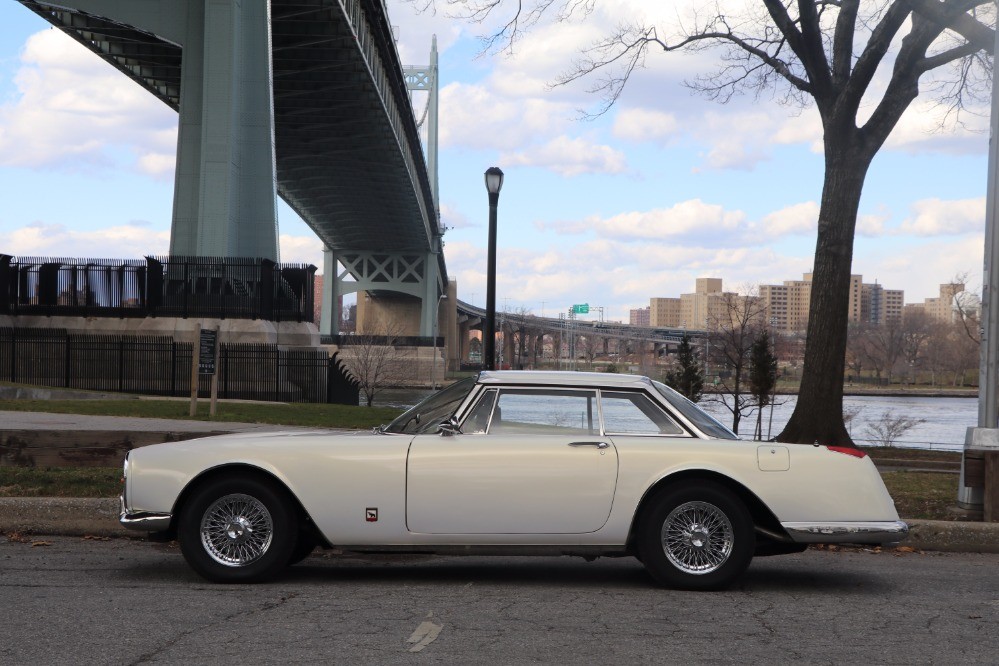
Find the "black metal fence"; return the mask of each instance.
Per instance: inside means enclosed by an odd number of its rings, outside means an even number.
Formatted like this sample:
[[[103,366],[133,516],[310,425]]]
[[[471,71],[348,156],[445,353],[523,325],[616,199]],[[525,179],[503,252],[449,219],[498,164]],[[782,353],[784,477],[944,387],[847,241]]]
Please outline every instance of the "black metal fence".
[[[143,260],[16,257],[0,254],[0,314],[57,315],[99,317],[195,317],[257,319],[273,321],[313,321],[314,281],[316,267],[304,264],[278,264],[266,259],[195,257],[148,257]]]
[[[51,330],[0,328],[0,380],[34,385],[167,396],[189,396],[191,392],[192,344],[174,342],[170,337],[139,337],[115,335],[67,335],[65,331]],[[332,357],[324,350],[284,350],[272,345],[224,344],[220,346],[219,379],[219,397],[224,398],[294,402],[358,404],[358,385],[335,353]],[[200,376],[199,396],[210,396],[210,376]]]

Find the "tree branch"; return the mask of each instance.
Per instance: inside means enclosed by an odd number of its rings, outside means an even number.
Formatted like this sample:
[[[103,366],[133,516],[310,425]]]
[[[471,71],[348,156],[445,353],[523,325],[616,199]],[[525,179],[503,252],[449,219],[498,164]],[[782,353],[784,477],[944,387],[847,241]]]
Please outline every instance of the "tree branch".
[[[843,0],[837,20],[834,35],[833,58],[833,84],[839,88],[849,79],[853,56],[855,27],[859,6],[859,0]]]
[[[969,10],[989,3],[992,0],[967,0],[958,4],[959,14],[955,16],[950,9],[959,3],[942,2],[935,0],[902,0],[914,12],[932,21],[943,28],[954,31],[976,46],[976,50],[993,51],[995,44],[995,31],[979,22],[965,12]]]

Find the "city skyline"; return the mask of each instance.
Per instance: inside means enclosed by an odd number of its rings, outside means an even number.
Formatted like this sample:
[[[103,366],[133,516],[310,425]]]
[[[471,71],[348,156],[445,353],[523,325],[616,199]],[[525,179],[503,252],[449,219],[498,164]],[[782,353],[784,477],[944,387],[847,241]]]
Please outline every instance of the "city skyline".
[[[541,23],[510,53],[479,55],[479,36],[494,26],[473,24],[438,13],[417,13],[411,3],[388,1],[403,64],[425,64],[434,33],[441,53],[441,208],[447,264],[463,301],[484,302],[487,204],[481,173],[494,164],[507,172],[499,207],[497,303],[541,315],[564,311],[575,302],[604,307],[605,318],[627,321],[629,312],[657,294],[682,293],[698,276],[722,274],[731,286],[780,283],[787,276],[810,272],[822,171],[821,129],[814,109],[792,110],[769,99],[736,98],[726,106],[692,95],[681,84],[718,62],[713,53],[651,55],[614,108],[594,121],[580,121],[578,110],[593,110],[599,100],[585,91],[592,83],[549,89],[548,84],[616,17],[643,12],[645,4],[632,0],[602,2],[585,22],[564,24]],[[3,4],[0,13],[0,181],[7,196],[0,217],[0,252],[24,256],[127,257],[166,253],[171,210],[176,114],[16,2]],[[931,131],[944,112],[923,99],[908,112],[871,169],[861,206],[853,270],[899,288],[915,301],[934,296],[939,284],[967,272],[969,290],[978,291],[983,254],[988,108],[941,132]],[[320,243],[283,203],[280,209],[282,261],[321,264]]]

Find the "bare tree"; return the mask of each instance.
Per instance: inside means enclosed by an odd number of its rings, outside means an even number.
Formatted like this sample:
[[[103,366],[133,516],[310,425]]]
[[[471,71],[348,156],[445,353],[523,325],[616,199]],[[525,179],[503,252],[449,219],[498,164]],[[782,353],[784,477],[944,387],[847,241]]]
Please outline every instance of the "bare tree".
[[[845,361],[847,369],[855,376],[859,379],[863,371],[866,358],[864,346],[865,343],[864,336],[866,329],[861,325],[852,324],[848,329],[848,336]]]
[[[718,50],[722,62],[716,71],[687,82],[692,89],[722,103],[744,90],[759,95],[769,90],[784,104],[815,106],[822,121],[825,167],[819,214],[803,373],[796,408],[778,440],[792,442],[825,442],[849,445],[853,443],[843,421],[843,381],[848,322],[849,287],[856,223],[863,186],[872,161],[912,102],[920,95],[920,82],[926,77],[931,94],[959,119],[963,108],[986,97],[990,90],[995,12],[994,0],[760,0],[759,6],[733,7],[720,3],[696,10],[675,30],[625,18],[607,36],[583,51],[580,59],[555,82],[558,86],[600,73],[590,90],[601,95],[603,102],[595,114],[603,113],[618,100],[635,69],[642,67],[649,52]],[[509,46],[547,14],[559,22],[585,19],[600,0],[436,0],[477,23],[506,10],[496,31],[485,38],[486,48]],[[888,76],[886,85],[871,85],[880,71]],[[413,0],[425,6],[435,5],[435,0]]]
[[[982,329],[980,320],[981,314],[981,299],[976,291],[962,290],[955,295],[953,304],[957,320],[965,334],[968,338],[977,344],[981,343]],[[955,277],[952,283],[964,286],[968,280],[968,273],[963,273]]]
[[[890,411],[885,411],[879,419],[868,423],[865,430],[869,440],[877,445],[885,447],[892,447],[901,436],[917,425],[924,422],[924,419],[893,415]]]
[[[588,333],[584,336],[580,336],[577,343],[578,352],[581,354],[591,369],[598,353],[602,348],[603,339],[598,337],[592,333]]]
[[[902,357],[906,365],[906,370],[910,375],[909,381],[915,382],[915,373],[924,365],[926,348],[929,340],[933,338],[935,330],[941,325],[928,313],[920,308],[910,312],[906,312],[902,319],[900,330],[900,341]]]
[[[348,343],[341,348],[341,357],[352,374],[358,381],[360,390],[364,396],[367,406],[372,406],[375,396],[385,388],[398,384],[402,377],[405,361],[395,347],[401,332],[398,326],[376,321],[371,330],[383,332],[379,334],[368,334],[347,336]]]
[[[888,384],[891,384],[896,366],[903,353],[901,323],[898,318],[891,318],[882,325],[866,324],[859,325],[861,339],[859,351],[863,356],[866,365],[874,370],[876,378],[880,384],[882,378],[886,378]]]
[[[722,365],[720,386],[722,390],[718,395],[725,406],[733,415],[732,430],[738,434],[741,419],[752,411],[755,405],[752,394],[747,391],[752,346],[764,326],[766,311],[765,302],[754,293],[743,295],[727,292],[720,295],[718,311],[708,321],[712,365]]]

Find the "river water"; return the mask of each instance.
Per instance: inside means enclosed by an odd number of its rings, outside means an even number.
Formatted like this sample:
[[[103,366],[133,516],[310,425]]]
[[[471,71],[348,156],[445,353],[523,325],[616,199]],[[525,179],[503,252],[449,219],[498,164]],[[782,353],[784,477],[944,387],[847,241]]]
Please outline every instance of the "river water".
[[[963,447],[967,428],[977,424],[978,397],[866,396],[845,396],[844,401],[844,412],[854,415],[847,426],[855,442],[861,445],[870,443],[869,424],[881,420],[887,412],[891,417],[902,416],[922,421],[899,437],[893,445],[901,447],[960,451]],[[766,407],[763,419],[764,440],[768,438],[768,423],[771,438],[780,432],[793,412],[796,396],[778,396],[770,423],[770,409]],[[411,406],[427,395],[428,390],[389,389],[376,396],[375,405],[404,408]],[[727,426],[732,426],[732,417],[723,404],[708,395],[698,405]],[[740,425],[740,435],[745,438],[751,437],[757,417],[754,412],[751,416],[744,416]]]

